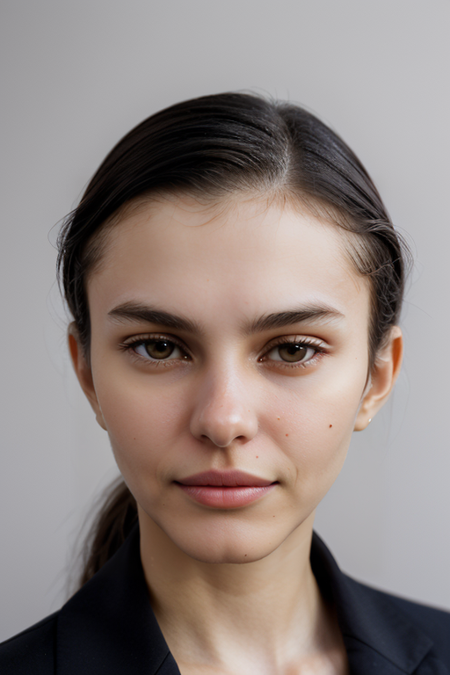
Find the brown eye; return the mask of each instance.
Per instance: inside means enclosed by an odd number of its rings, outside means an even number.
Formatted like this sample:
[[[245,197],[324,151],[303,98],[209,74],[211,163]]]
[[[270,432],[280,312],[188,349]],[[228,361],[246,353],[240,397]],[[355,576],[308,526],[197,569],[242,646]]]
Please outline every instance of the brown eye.
[[[145,358],[149,358],[157,360],[162,360],[169,359],[169,357],[176,358],[180,358],[180,348],[174,343],[165,339],[152,339],[138,344],[135,348],[136,353]]]
[[[296,362],[300,361],[304,359],[307,353],[307,349],[304,345],[292,344],[287,345],[279,346],[279,353],[283,360],[290,362]]]
[[[158,340],[149,342],[144,344],[147,354],[153,358],[159,359],[163,359],[167,358],[171,355],[174,350],[175,346],[174,344],[164,340]]]
[[[315,355],[316,351],[313,347],[300,343],[288,343],[275,346],[267,355],[271,360],[280,361],[291,363],[295,363],[308,361]]]

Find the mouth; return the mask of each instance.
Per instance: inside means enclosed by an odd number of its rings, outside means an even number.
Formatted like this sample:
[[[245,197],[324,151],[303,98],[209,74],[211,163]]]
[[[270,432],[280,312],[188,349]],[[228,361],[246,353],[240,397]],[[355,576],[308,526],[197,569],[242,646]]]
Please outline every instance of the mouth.
[[[250,504],[271,492],[279,483],[237,470],[220,471],[210,470],[175,481],[176,485],[186,494],[196,502],[205,506],[222,509],[238,508]]]

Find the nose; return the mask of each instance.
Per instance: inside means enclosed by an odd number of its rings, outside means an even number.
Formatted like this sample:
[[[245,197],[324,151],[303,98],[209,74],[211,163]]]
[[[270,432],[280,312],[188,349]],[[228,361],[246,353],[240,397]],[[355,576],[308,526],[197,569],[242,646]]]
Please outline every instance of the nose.
[[[195,438],[204,442],[209,440],[215,447],[226,448],[236,441],[243,443],[250,441],[256,434],[258,430],[258,421],[250,386],[245,385],[242,379],[228,367],[225,372],[210,374],[201,382],[196,395],[190,423],[190,431]]]

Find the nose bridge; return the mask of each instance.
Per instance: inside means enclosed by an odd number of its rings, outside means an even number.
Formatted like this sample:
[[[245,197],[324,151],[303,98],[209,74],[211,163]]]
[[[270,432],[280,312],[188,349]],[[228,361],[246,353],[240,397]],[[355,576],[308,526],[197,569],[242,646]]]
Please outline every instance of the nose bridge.
[[[255,436],[258,426],[257,416],[251,391],[251,384],[247,379],[252,376],[244,374],[244,368],[237,358],[227,358],[211,364],[202,375],[198,384],[191,422],[191,432],[197,438],[203,440],[209,439],[213,444],[219,447],[226,447],[236,440],[243,442],[250,440]]]

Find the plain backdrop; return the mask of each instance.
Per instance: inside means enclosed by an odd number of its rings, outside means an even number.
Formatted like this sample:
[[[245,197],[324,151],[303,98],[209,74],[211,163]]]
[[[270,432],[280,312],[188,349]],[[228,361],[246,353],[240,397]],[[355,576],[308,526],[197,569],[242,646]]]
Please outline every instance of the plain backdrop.
[[[80,528],[92,512],[94,498],[117,474],[106,435],[97,425],[71,371],[65,341],[66,318],[55,283],[55,241],[59,221],[76,204],[87,181],[112,145],[135,124],[163,107],[186,98],[229,90],[249,90],[304,104],[343,136],[371,172],[401,233],[405,233],[416,257],[403,317],[406,345],[405,365],[394,397],[366,431],[355,435],[344,470],[318,511],[316,526],[344,570],[361,580],[394,593],[450,610],[449,474],[450,290],[449,266],[450,46],[450,3],[446,0],[277,0],[186,0],[38,0],[3,0],[0,11],[1,87],[2,106],[1,135],[1,408],[0,516],[1,522],[0,588],[0,640],[8,637],[57,609],[68,596],[70,581],[76,572]]]

